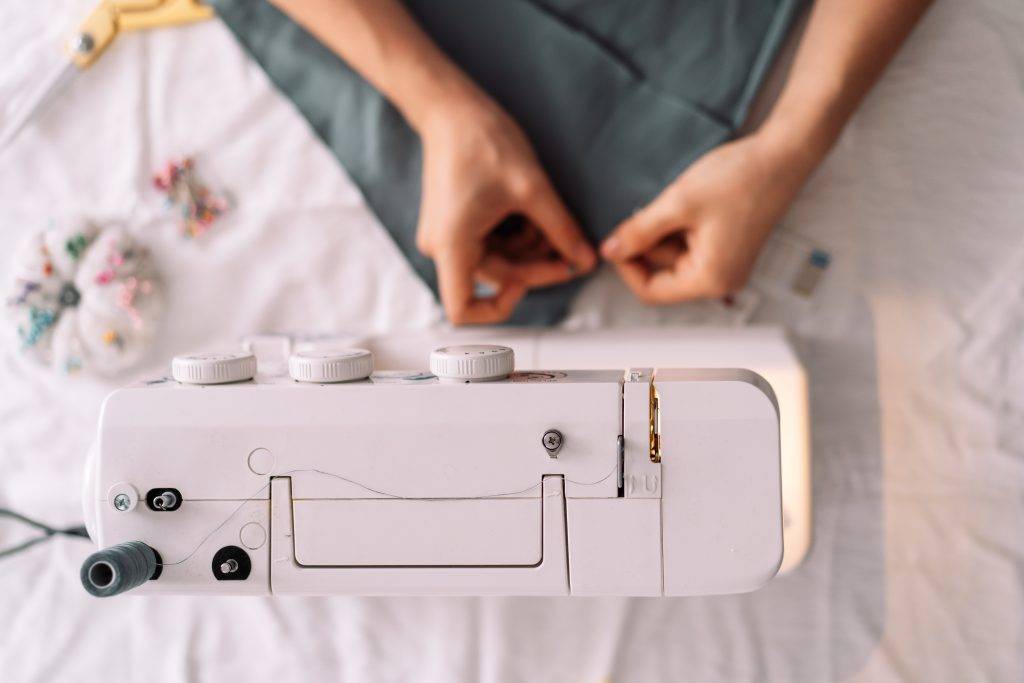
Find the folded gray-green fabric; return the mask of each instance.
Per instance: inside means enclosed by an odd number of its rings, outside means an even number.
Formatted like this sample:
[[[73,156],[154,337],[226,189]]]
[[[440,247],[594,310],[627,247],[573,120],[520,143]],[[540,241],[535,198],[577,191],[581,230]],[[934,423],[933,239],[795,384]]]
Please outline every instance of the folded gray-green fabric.
[[[619,222],[651,199],[697,157],[732,136],[743,121],[755,93],[802,4],[802,0],[407,0],[406,5],[436,42],[523,126],[559,193],[596,244]],[[218,14],[279,88],[297,106],[362,191],[365,198],[418,273],[436,293],[437,285],[433,263],[415,250],[415,232],[420,191],[421,150],[418,138],[398,112],[351,68],[278,10],[262,0],[211,0]],[[516,309],[512,324],[550,324],[563,317],[580,282],[574,282],[531,292]]]

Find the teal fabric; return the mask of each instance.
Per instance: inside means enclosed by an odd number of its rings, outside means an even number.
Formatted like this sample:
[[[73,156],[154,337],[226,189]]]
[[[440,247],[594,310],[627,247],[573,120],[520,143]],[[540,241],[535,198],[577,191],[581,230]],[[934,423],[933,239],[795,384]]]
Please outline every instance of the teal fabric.
[[[616,2],[597,0],[407,0],[405,4],[439,45],[516,118],[527,133],[552,181],[591,239],[597,244],[625,217],[650,200],[697,157],[731,137],[744,120],[752,98],[802,4],[801,0],[640,0]],[[269,3],[252,0],[212,0],[217,12],[282,92],[291,99],[348,172],[418,274],[437,292],[434,264],[415,250],[415,232],[420,191],[421,148],[417,137],[394,108],[346,64]],[[564,316],[579,281],[532,292],[518,305],[512,324],[551,324]]]

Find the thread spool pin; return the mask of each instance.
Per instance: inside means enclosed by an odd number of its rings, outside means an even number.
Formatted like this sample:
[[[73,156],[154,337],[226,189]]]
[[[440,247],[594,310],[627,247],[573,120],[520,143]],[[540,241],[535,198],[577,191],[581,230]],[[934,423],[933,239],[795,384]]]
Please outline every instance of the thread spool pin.
[[[162,510],[172,508],[177,502],[177,498],[174,493],[168,491],[161,494],[153,499],[153,506],[158,509]]]

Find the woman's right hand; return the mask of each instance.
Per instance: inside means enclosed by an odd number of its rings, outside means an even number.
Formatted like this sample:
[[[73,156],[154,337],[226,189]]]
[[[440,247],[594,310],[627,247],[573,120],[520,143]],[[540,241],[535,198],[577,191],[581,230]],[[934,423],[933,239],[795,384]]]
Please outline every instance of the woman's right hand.
[[[417,240],[419,251],[435,260],[442,304],[449,320],[454,324],[496,323],[506,320],[529,289],[563,282],[595,268],[597,255],[549,181],[524,133],[511,117],[481,93],[442,105],[418,128],[423,146],[422,185]],[[507,240],[493,230],[511,216],[521,216],[525,221],[523,231]],[[477,297],[476,288],[478,281],[494,287],[494,296]]]

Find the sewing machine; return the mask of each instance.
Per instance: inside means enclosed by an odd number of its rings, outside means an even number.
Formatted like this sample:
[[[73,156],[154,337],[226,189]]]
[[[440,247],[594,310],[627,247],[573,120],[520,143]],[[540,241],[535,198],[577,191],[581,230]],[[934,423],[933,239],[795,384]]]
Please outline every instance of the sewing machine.
[[[712,367],[700,357],[713,349],[718,362],[741,350],[780,379],[794,412],[782,424],[807,427],[802,371],[780,333],[770,330],[706,332],[631,334],[632,344],[612,332],[587,334],[504,330],[374,339],[307,339],[278,335],[248,338],[241,352],[177,357],[171,375],[115,391],[106,401],[86,477],[84,505],[89,532],[101,549],[82,565],[82,584],[96,596],[133,588],[150,593],[485,595],[697,595],[751,591],[772,579],[783,561],[783,495],[786,466],[780,467],[779,401],[768,380],[751,370]],[[609,367],[609,357],[649,358],[648,364],[587,371],[569,366]],[[666,355],[696,360],[677,370],[658,364]],[[806,543],[785,549],[790,566],[806,552]],[[782,438],[783,448],[806,446],[805,434]],[[469,345],[485,335],[505,346]],[[366,351],[341,351],[354,341],[370,348]]]

